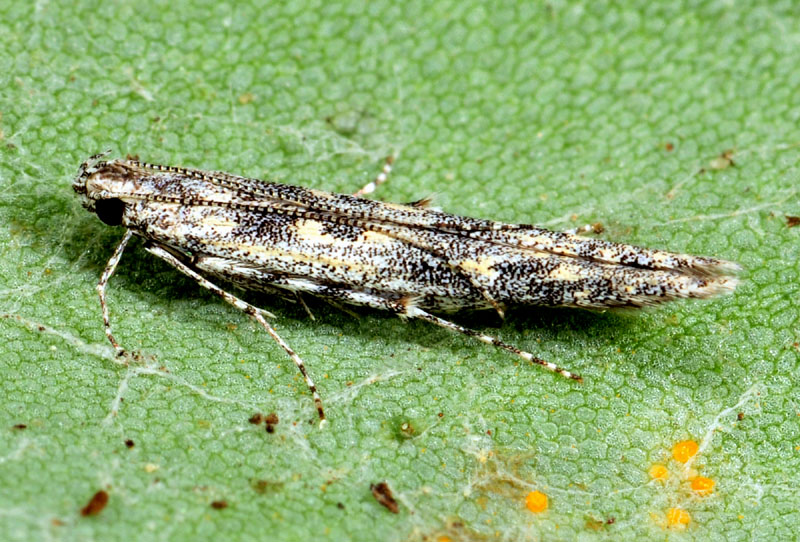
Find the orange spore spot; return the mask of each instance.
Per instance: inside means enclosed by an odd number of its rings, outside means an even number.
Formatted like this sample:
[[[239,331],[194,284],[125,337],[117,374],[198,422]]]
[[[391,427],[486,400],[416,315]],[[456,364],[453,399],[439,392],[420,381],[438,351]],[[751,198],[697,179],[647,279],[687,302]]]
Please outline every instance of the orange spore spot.
[[[531,512],[538,513],[542,512],[548,508],[548,497],[543,493],[539,491],[535,491],[528,493],[525,500],[526,506]]]
[[[677,443],[673,448],[673,456],[675,460],[685,464],[690,459],[697,454],[699,447],[697,443],[690,440]]]
[[[677,527],[684,528],[691,522],[691,518],[688,512],[680,508],[670,508],[667,513],[667,520],[668,526],[673,527]]]
[[[700,495],[707,495],[711,493],[715,484],[715,481],[711,479],[702,476],[698,476],[691,481],[691,489]]]
[[[665,466],[658,464],[654,464],[649,470],[649,474],[652,479],[664,480],[669,477],[669,472]]]

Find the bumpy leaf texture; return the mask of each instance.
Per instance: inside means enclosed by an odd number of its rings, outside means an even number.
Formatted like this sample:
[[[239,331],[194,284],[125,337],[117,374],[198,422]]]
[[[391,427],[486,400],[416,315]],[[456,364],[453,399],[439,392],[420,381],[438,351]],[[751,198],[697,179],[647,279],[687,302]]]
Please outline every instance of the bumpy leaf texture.
[[[501,540],[786,539],[797,533],[800,453],[798,218],[800,14],[794,3],[650,2],[517,2],[494,6],[475,0],[432,2],[174,2],[0,2],[0,480],[0,539],[143,540]],[[310,300],[313,321],[301,306],[260,294],[246,297],[277,314],[276,329],[300,353],[318,382],[332,424],[319,431],[310,396],[290,360],[253,322],[132,244],[108,290],[112,321],[121,344],[142,354],[127,366],[119,364],[104,336],[94,286],[121,233],[82,210],[69,185],[80,161],[107,148],[153,161],[216,169],[338,191],[354,191],[378,172],[383,156],[398,153],[394,176],[377,197],[407,202],[435,193],[436,204],[451,212],[563,229],[600,221],[606,239],[731,259],[743,264],[742,283],[734,295],[704,302],[680,302],[645,312],[605,313],[534,308],[512,311],[502,324],[491,314],[457,318],[583,374],[583,385],[561,379],[483,345],[422,323],[357,309],[354,315]],[[369,486],[385,480],[399,506],[394,515],[375,499]],[[700,451],[684,464],[671,451],[680,441],[697,442]],[[100,489],[109,495],[106,507],[86,517],[80,511]],[[278,415],[273,434],[247,420],[257,412]],[[699,475],[715,483],[710,493],[693,490]]]

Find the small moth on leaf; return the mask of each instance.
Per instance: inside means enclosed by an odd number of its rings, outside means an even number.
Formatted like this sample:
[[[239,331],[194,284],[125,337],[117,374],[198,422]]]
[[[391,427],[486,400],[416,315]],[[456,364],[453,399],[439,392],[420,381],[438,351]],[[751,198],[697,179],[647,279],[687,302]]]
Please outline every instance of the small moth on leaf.
[[[306,293],[339,304],[356,305],[389,311],[401,317],[421,319],[503,349],[570,379],[581,380],[581,376],[480,332],[468,329],[436,315],[467,310],[496,310],[501,316],[508,306],[539,305],[601,309],[652,305],[679,298],[705,298],[735,289],[737,264],[721,260],[636,247],[523,224],[510,224],[449,214],[428,207],[428,199],[400,205],[361,198],[387,179],[393,161],[388,159],[379,177],[351,196],[215,172],[145,163],[134,159],[104,160],[97,154],[82,164],[72,186],[86,208],[108,225],[123,225],[127,230],[97,283],[106,336],[120,355],[125,353],[112,334],[104,292],[132,234],[143,238],[146,249],[255,319],[295,362],[312,394],[321,423],[326,421],[321,399],[301,359],[264,318],[271,314],[242,300],[212,282],[218,278],[246,289],[299,296]]]

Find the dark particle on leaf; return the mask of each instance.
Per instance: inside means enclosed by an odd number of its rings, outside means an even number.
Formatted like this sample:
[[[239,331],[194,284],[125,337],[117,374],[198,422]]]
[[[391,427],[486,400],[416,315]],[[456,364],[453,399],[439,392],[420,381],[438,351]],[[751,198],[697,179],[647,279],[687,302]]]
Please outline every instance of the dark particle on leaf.
[[[670,151],[674,150],[674,144],[670,142],[667,142],[664,147],[665,147],[665,150],[669,152]]]
[[[275,426],[279,423],[279,419],[277,414],[273,412],[267,415],[264,419],[266,425],[266,429],[267,433],[274,433],[275,429]]]
[[[108,502],[109,496],[107,492],[103,490],[98,490],[92,497],[86,505],[80,511],[81,516],[91,516],[99,514],[106,506]]]
[[[606,522],[607,525],[611,525],[615,523],[615,517],[611,517],[607,519]]]
[[[737,419],[740,421],[744,419],[745,415],[744,412],[739,412],[737,415]]]
[[[345,509],[345,505],[341,502],[337,502],[337,508],[339,508],[341,510]]]
[[[797,226],[800,222],[800,216],[794,216],[786,215],[785,217],[786,219],[787,227],[791,228]]]
[[[134,447],[135,445],[134,441],[131,439],[127,439],[125,442],[126,447],[129,448],[129,449]]]
[[[394,498],[391,490],[386,482],[380,482],[379,484],[370,484],[370,489],[374,497],[377,501],[391,512],[395,514],[399,514],[399,507],[397,502]]]
[[[228,507],[228,505],[227,501],[223,500],[216,500],[218,501],[213,501],[211,502],[211,506],[213,509],[220,510],[224,509]]]
[[[256,413],[250,417],[248,421],[252,424],[257,425],[261,424],[264,418],[264,416],[260,413]]]
[[[23,424],[19,423],[21,424],[15,424],[12,429],[23,430],[27,428],[27,424]]]

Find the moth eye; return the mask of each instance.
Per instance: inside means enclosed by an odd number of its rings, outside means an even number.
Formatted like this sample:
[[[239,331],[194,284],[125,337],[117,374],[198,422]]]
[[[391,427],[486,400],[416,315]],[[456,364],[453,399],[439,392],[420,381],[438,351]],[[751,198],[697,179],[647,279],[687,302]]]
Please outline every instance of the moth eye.
[[[95,212],[100,220],[104,223],[111,226],[116,226],[122,224],[122,217],[125,207],[125,203],[121,200],[117,198],[113,198],[109,199],[103,199],[95,202]]]

